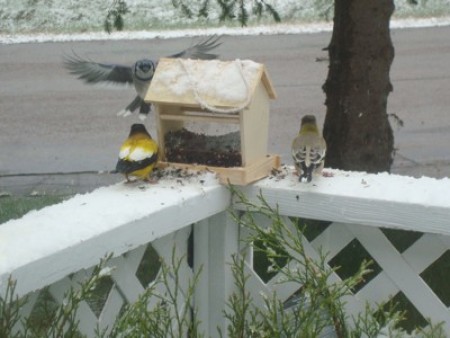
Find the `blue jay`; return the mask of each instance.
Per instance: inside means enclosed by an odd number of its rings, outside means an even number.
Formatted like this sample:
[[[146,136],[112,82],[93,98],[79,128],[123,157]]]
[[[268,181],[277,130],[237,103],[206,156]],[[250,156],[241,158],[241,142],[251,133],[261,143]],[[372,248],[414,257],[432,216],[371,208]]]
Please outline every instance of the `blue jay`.
[[[132,113],[138,109],[141,116],[146,117],[150,111],[150,104],[144,102],[144,98],[152,79],[158,61],[147,59],[142,59],[137,61],[131,66],[112,64],[99,63],[86,59],[80,57],[74,53],[74,56],[64,56],[64,66],[68,69],[70,73],[76,75],[80,79],[89,84],[93,84],[103,82],[108,82],[122,84],[133,84],[137,93],[135,99],[124,109],[117,114],[120,115],[127,115]],[[220,45],[218,36],[212,36],[178,53],[168,56],[174,58],[211,59],[216,59],[218,55],[209,52]]]

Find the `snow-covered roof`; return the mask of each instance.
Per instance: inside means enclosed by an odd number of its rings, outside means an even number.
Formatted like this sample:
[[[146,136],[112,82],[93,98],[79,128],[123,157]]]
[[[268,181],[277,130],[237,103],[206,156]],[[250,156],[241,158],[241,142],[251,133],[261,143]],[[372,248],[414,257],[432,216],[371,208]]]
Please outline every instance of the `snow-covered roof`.
[[[235,108],[240,107],[245,108],[250,103],[258,84],[262,83],[270,98],[274,99],[276,95],[264,65],[250,60],[236,60],[232,61],[179,59],[163,58],[159,63],[144,101],[155,103],[183,105],[196,107],[201,106],[226,107]]]

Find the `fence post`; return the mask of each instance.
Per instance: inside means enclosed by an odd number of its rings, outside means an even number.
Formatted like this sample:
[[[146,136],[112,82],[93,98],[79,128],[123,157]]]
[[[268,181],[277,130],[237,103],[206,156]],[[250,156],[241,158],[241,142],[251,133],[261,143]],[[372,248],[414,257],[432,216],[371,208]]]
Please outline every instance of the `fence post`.
[[[223,337],[227,337],[227,322],[224,316],[229,295],[233,293],[235,286],[231,268],[232,256],[239,254],[239,226],[233,221],[228,212],[222,212],[207,219],[199,222],[194,227],[194,274],[200,269],[202,270],[196,289],[195,298],[195,304],[198,311],[198,319],[200,322],[199,332],[204,332],[207,337],[218,337],[218,330],[222,331]]]

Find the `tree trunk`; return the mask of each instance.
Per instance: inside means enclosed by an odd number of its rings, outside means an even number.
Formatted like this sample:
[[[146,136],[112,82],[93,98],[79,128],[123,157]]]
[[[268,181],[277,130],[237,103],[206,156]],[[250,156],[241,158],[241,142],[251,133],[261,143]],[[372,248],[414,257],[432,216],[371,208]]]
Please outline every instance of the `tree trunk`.
[[[387,115],[387,98],[392,89],[389,76],[390,67],[394,57],[394,49],[390,37],[389,22],[394,9],[394,0],[335,0],[334,27],[329,49],[330,66],[327,79],[323,87],[325,93],[327,110],[323,133],[327,143],[326,167],[372,172],[389,171],[393,160],[393,134]]]

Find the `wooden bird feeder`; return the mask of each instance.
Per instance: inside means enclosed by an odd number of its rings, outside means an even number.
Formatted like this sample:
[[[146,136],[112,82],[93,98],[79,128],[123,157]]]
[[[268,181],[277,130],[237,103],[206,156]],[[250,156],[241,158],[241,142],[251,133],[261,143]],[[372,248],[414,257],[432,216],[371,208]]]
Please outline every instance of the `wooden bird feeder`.
[[[160,152],[160,165],[164,167],[170,165],[183,168],[208,169],[217,172],[221,182],[244,185],[267,176],[273,168],[278,168],[280,164],[280,156],[267,154],[269,114],[269,103],[276,95],[264,65],[248,60],[223,61],[213,60],[194,60],[163,58],[159,62],[144,101],[154,104]]]

